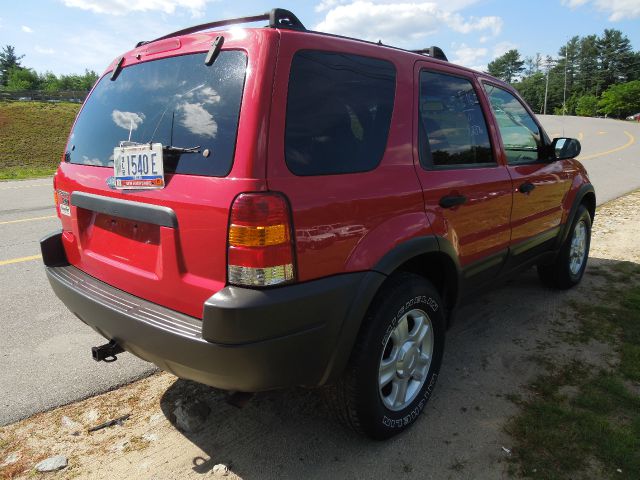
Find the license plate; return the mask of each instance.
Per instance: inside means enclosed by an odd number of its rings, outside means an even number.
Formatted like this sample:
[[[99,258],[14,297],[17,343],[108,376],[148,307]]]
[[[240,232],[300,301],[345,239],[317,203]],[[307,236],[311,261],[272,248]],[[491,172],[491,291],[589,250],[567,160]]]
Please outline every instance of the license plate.
[[[163,167],[163,151],[161,142],[150,144],[127,146],[121,146],[114,148],[114,166],[115,188],[120,189],[159,189],[165,187]]]

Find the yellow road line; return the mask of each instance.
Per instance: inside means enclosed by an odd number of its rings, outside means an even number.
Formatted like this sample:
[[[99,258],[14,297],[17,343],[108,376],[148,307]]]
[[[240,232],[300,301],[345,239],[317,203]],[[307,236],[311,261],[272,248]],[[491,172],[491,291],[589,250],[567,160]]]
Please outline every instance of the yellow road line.
[[[35,260],[41,258],[41,255],[33,255],[35,256],[30,256],[11,259],[5,260],[0,260],[0,266],[17,263]]]
[[[23,222],[34,221],[49,219],[56,218],[56,215],[51,215],[49,216],[36,217],[5,221],[0,221],[0,225],[19,223]]]
[[[577,137],[578,140],[581,141],[582,141],[584,137],[583,132],[579,132],[578,136]]]
[[[53,188],[51,183],[43,183],[41,184],[32,184],[30,185],[16,186],[0,187],[0,190],[19,189],[35,187],[47,186]]]
[[[582,161],[582,160],[586,160],[595,158],[613,153],[620,151],[629,147],[635,143],[635,137],[625,130],[623,133],[630,139],[624,145],[602,152],[590,155],[584,156],[579,156],[578,159]]]

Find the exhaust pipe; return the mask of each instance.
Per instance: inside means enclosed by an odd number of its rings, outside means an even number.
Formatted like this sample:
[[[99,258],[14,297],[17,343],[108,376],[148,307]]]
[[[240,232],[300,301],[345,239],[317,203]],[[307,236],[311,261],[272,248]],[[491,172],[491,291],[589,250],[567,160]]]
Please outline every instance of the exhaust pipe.
[[[124,352],[124,349],[115,341],[110,339],[109,343],[99,346],[91,348],[92,357],[96,362],[104,361],[108,363],[113,362],[117,360],[117,354]]]

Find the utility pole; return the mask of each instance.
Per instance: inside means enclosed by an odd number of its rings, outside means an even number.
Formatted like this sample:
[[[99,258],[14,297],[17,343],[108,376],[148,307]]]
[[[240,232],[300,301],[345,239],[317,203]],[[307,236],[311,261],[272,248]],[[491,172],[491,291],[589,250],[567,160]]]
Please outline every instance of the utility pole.
[[[563,116],[565,116],[566,112],[566,104],[567,82],[567,71],[569,52],[568,53],[569,44],[567,40],[567,43],[565,47],[565,59],[564,80],[563,105]]]
[[[546,115],[547,111],[548,88],[549,82],[549,75],[552,62],[550,56],[546,56],[546,77],[545,90],[544,99],[543,114]]]
[[[544,101],[543,114],[546,115],[547,111],[547,101],[548,95],[549,75],[549,68],[547,68],[546,77],[545,92],[544,97]]]

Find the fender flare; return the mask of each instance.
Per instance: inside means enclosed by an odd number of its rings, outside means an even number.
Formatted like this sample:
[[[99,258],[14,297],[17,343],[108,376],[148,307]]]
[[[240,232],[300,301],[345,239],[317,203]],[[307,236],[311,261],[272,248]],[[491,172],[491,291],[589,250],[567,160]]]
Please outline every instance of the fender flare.
[[[432,235],[413,238],[398,245],[384,255],[366,275],[355,292],[336,344],[320,384],[334,381],[340,376],[347,364],[352,350],[370,304],[384,282],[397,268],[413,258],[428,253],[443,253],[449,257],[455,266],[457,287],[460,286],[461,272],[456,252],[452,244],[446,239]],[[455,304],[459,295],[457,291]]]
[[[560,235],[557,238],[555,248],[558,249],[563,245],[569,235],[571,226],[577,213],[579,207],[582,203],[582,201],[587,194],[593,194],[595,201],[595,190],[592,184],[583,184],[577,191],[567,218],[567,220],[562,228]]]

